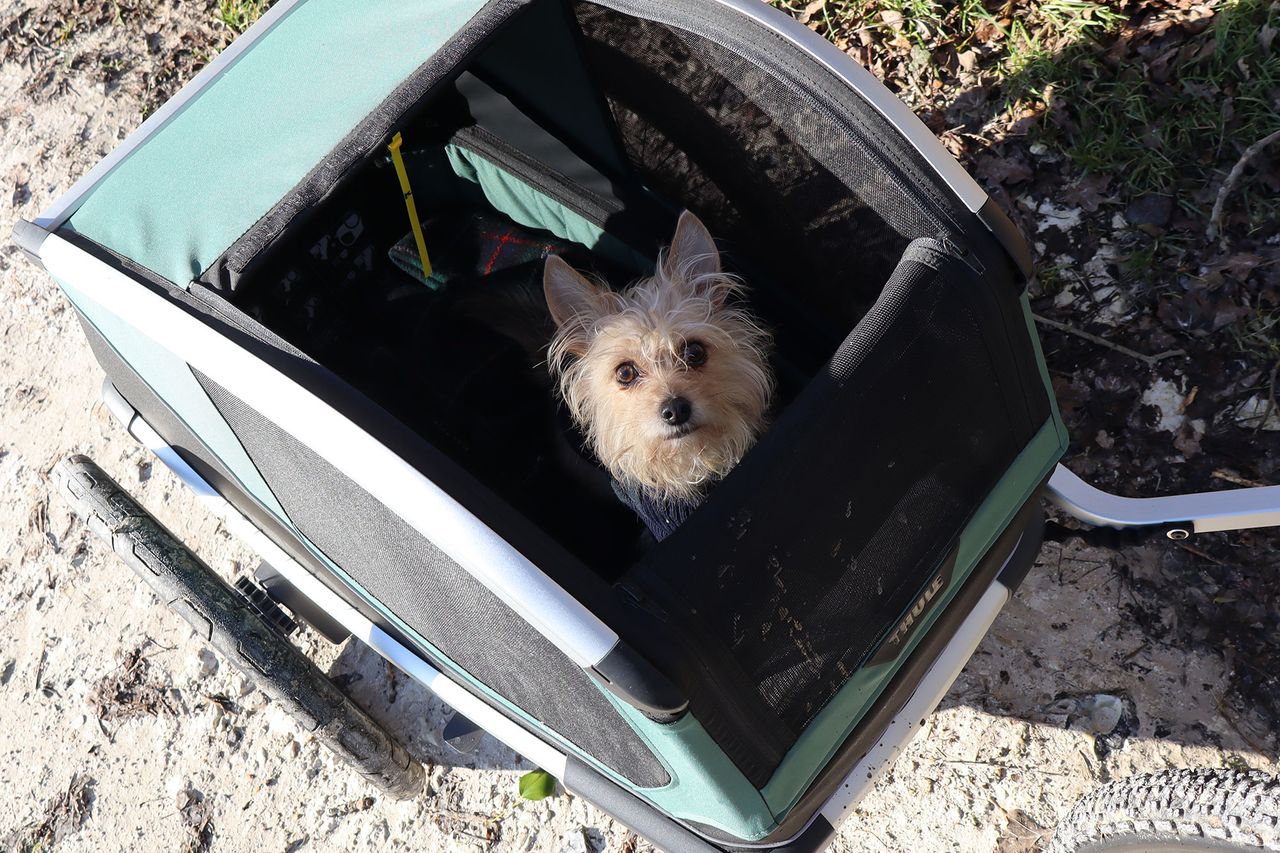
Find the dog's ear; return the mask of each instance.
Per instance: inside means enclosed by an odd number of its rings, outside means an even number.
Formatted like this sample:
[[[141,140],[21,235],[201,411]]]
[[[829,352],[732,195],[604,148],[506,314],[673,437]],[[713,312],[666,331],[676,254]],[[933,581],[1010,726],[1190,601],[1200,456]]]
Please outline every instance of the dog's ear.
[[[718,307],[728,294],[727,281],[719,278],[722,271],[720,254],[708,229],[695,214],[686,210],[680,215],[671,245],[663,260],[663,274],[669,280],[690,282],[695,295],[709,297]]]
[[[558,329],[563,330],[572,326],[585,331],[602,312],[604,295],[600,287],[590,281],[557,255],[549,255],[546,259],[543,278],[544,295],[551,315]]]

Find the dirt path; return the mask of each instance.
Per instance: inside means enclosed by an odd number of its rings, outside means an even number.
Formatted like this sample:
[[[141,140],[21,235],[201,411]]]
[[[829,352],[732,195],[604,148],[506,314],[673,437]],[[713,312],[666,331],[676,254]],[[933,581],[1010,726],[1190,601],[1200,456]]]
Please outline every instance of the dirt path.
[[[0,779],[0,845],[7,849],[40,842],[68,850],[645,850],[599,812],[568,795],[533,805],[514,796],[521,766],[505,748],[488,740],[471,766],[458,766],[439,743],[446,708],[366,652],[305,640],[321,659],[430,766],[430,793],[408,804],[384,801],[321,750],[227,665],[217,660],[78,524],[47,490],[46,472],[72,451],[90,454],[214,566],[232,575],[254,566],[246,552],[116,425],[97,400],[101,377],[73,316],[51,282],[9,246],[0,251],[0,530]],[[1246,765],[1274,769],[1275,720],[1251,718],[1219,701],[1232,665],[1213,649],[1173,645],[1175,613],[1142,591],[1172,579],[1167,557],[1157,550],[1125,554],[1051,545],[926,729],[842,831],[836,850],[1032,850],[1076,796],[1107,777],[1174,766]],[[139,122],[144,108],[181,78],[217,34],[207,3],[164,3],[156,9],[73,0],[41,5],[0,0],[0,236],[20,217],[32,217]],[[50,22],[97,21],[92,28],[72,26],[61,47],[19,50],[20,15],[33,9]],[[1118,696],[1125,711],[1110,736],[1093,735],[1075,697]],[[123,7],[121,25],[103,16]]]

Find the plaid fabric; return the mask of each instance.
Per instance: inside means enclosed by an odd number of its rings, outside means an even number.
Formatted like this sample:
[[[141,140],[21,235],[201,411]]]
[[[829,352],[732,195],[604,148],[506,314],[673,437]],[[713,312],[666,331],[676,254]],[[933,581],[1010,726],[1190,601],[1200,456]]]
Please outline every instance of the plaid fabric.
[[[388,256],[397,267],[435,291],[457,279],[480,279],[530,262],[543,260],[548,254],[568,252],[574,245],[547,234],[524,228],[502,217],[484,213],[468,213],[459,215],[437,215],[423,224],[424,236],[432,266],[432,274],[425,277],[413,234],[409,232],[390,248]]]

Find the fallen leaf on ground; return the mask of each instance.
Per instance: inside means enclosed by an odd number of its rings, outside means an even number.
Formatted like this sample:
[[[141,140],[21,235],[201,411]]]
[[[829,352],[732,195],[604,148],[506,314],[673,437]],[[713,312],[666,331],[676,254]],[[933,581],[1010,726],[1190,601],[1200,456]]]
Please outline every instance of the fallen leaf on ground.
[[[1069,187],[1063,195],[1065,201],[1079,206],[1087,212],[1091,213],[1096,212],[1099,207],[1107,198],[1107,191],[1110,181],[1108,175],[1094,174],[1084,176]]]

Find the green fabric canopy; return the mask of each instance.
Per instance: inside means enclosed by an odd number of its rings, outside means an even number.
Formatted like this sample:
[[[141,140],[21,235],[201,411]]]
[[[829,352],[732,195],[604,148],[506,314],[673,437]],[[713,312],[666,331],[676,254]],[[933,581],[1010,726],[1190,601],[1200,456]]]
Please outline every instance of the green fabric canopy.
[[[288,9],[214,80],[194,96],[89,192],[66,226],[175,283],[184,284],[198,276],[292,188],[407,77],[435,53],[486,4],[483,0],[305,0]]]

